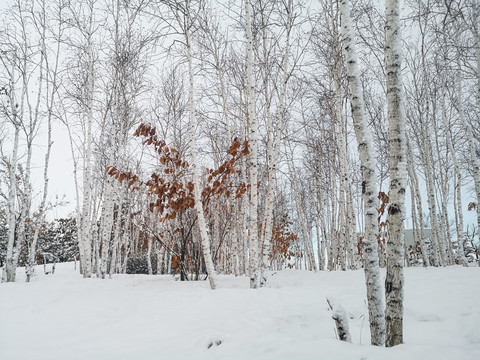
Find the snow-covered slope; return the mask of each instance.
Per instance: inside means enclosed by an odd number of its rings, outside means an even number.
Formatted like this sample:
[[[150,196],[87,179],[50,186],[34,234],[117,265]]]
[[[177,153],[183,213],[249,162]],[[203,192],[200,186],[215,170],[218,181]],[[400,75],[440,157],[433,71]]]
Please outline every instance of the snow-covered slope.
[[[43,275],[43,268],[37,268],[37,275],[31,284],[23,283],[20,271],[18,283],[0,283],[0,360],[48,359],[52,360],[189,359],[294,359],[322,359],[326,360],[355,359],[396,359],[449,360],[478,359],[480,352],[480,268],[406,268],[405,311],[405,344],[391,349],[373,347],[369,345],[369,335],[363,271],[313,273],[289,270],[273,274],[268,281],[269,288],[250,290],[248,277],[219,276],[219,289],[211,292],[207,282],[179,282],[168,276],[118,275],[111,280],[83,279],[70,264],[58,264],[55,275]],[[353,344],[344,343],[336,340],[334,324],[326,300],[327,295],[335,298],[349,314]]]

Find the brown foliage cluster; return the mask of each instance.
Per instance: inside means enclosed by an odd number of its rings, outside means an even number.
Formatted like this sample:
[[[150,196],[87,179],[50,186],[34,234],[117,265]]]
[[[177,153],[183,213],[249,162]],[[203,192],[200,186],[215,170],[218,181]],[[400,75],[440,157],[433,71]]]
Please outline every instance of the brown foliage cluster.
[[[298,239],[297,235],[290,231],[289,227],[293,224],[288,220],[287,214],[272,228],[272,248],[269,257],[274,259],[277,258],[284,259],[288,261],[292,258],[295,254],[291,249],[292,244]],[[289,268],[292,265],[288,264]]]
[[[148,181],[144,182],[139,180],[138,176],[128,171],[122,172],[112,166],[106,168],[106,172],[121,182],[127,180],[131,191],[139,190],[141,185],[146,185],[148,196],[154,196],[155,200],[150,203],[149,208],[151,212],[157,212],[162,216],[160,221],[175,219],[178,213],[194,207],[194,184],[190,181],[185,181],[185,176],[189,166],[188,162],[182,160],[181,155],[175,148],[167,146],[164,140],[157,137],[155,128],[147,124],[141,124],[135,131],[134,136],[145,138],[141,144],[153,147],[158,155],[162,169],[162,173],[153,173]],[[203,206],[206,207],[213,196],[223,196],[228,198],[235,194],[235,199],[243,195],[247,191],[244,182],[236,186],[230,179],[231,175],[240,174],[240,171],[235,169],[235,164],[244,156],[249,155],[248,142],[235,138],[228,152],[229,158],[218,168],[214,170],[208,169],[208,181],[202,192],[202,198]]]
[[[236,174],[240,175],[241,171],[235,169],[235,164],[243,157],[249,155],[248,143],[246,140],[242,143],[238,138],[235,138],[228,152],[231,158],[227,160],[215,170],[211,169],[207,169],[208,177],[208,181],[202,192],[202,197],[204,199],[204,206],[208,205],[212,196],[215,195],[223,196],[226,198],[230,198],[235,193],[235,199],[239,198],[246,192],[247,188],[244,183],[240,183],[238,186],[234,185],[233,181],[229,181],[232,175]]]

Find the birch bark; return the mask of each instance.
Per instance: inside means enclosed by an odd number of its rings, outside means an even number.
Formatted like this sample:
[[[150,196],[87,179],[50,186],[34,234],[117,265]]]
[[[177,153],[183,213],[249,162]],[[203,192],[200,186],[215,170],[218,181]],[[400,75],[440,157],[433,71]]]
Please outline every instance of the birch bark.
[[[447,130],[447,142],[451,155],[454,166],[454,203],[456,218],[455,216],[456,222],[457,241],[458,247],[456,257],[457,261],[464,266],[468,266],[468,262],[465,256],[464,243],[464,226],[462,206],[462,177],[455,150],[453,143],[453,138],[451,130],[446,121],[446,116],[444,116],[444,125]],[[463,108],[461,105],[460,110],[463,114]],[[458,88],[459,92],[462,89]],[[459,93],[460,97],[461,93]]]
[[[185,24],[184,33],[187,51],[187,56],[189,79],[189,122],[190,142],[191,160],[194,189],[195,211],[197,215],[203,254],[210,285],[210,286],[213,291],[216,287],[216,274],[212,258],[210,247],[210,243],[205,220],[201,195],[201,186],[198,173],[196,142],[196,128],[197,126],[195,113],[194,92],[194,74],[192,64],[192,53],[189,29],[190,25]]]
[[[266,279],[264,271],[270,269],[270,261],[269,257],[271,250],[271,244],[273,224],[273,199],[277,168],[280,149],[281,133],[284,123],[284,114],[285,98],[289,76],[288,69],[290,50],[290,36],[292,28],[293,16],[293,1],[290,0],[285,4],[287,13],[286,32],[286,40],[285,51],[283,55],[282,70],[282,79],[278,105],[279,106],[277,123],[275,129],[274,137],[269,139],[267,151],[267,158],[269,159],[268,180],[268,186],[265,209],[265,220],[264,239],[262,252],[261,279],[261,286],[265,285]]]
[[[315,228],[316,232],[317,244],[318,267],[320,271],[325,270],[325,255],[326,233],[326,227],[324,217],[324,213],[321,209],[321,201],[322,203],[321,191],[319,188],[318,180],[318,176],[315,176],[315,181],[316,195],[317,193],[316,200]]]
[[[90,278],[92,274],[92,248],[91,225],[91,169],[92,143],[93,104],[94,88],[95,84],[94,79],[94,67],[93,42],[92,43],[94,20],[93,22],[94,6],[93,2],[88,2],[89,12],[88,27],[86,34],[87,71],[86,96],[86,134],[84,134],[83,174],[83,195],[82,204],[81,227],[81,231],[79,231],[83,238],[78,240],[83,242],[83,257],[80,253],[84,278]]]
[[[121,255],[121,234],[123,230],[125,232],[129,230],[124,227],[122,228],[122,222],[124,218],[123,214],[124,200],[124,195],[127,190],[121,183],[119,186],[119,199],[117,209],[112,246],[112,253],[110,261],[109,278],[112,278],[112,275],[118,273],[117,268],[117,257]]]
[[[385,284],[386,300],[386,346],[391,347],[403,343],[403,292],[404,278],[403,274],[404,258],[404,230],[405,208],[406,170],[406,149],[405,120],[403,104],[403,89],[401,69],[402,53],[400,19],[400,8],[398,0],[386,0],[385,47],[385,66],[387,77],[387,92],[389,131],[389,158],[390,174],[389,203],[387,220],[388,230],[387,257],[387,268]]]
[[[101,247],[100,272],[100,278],[105,279],[107,273],[108,267],[110,248],[110,244],[112,236],[112,232],[114,219],[114,213],[115,195],[114,191],[115,189],[115,185],[111,177],[107,177],[105,186],[106,186],[104,197],[102,213],[102,225],[100,233]],[[109,161],[110,164],[113,163]]]
[[[13,261],[16,267],[23,246],[26,244],[29,236],[26,228],[27,224],[31,222],[30,211],[32,196],[32,188],[30,180],[33,149],[33,141],[38,129],[38,121],[40,101],[42,96],[43,70],[44,54],[41,54],[40,61],[38,65],[40,69],[36,102],[35,108],[32,107],[30,86],[32,86],[30,80],[32,75],[29,71],[30,53],[32,46],[29,40],[27,19],[29,15],[25,13],[20,2],[17,2],[16,7],[20,17],[19,23],[20,27],[21,44],[18,48],[21,55],[18,65],[20,70],[20,77],[22,81],[22,93],[20,107],[20,115],[17,119],[20,121],[20,125],[25,134],[27,151],[26,156],[26,161],[20,174],[22,178],[23,188],[20,195],[17,192],[17,197],[19,209],[19,217],[17,221],[18,227],[16,230],[16,243],[13,257]]]
[[[372,345],[382,346],[385,341],[385,318],[383,307],[376,233],[377,233],[377,206],[378,208],[375,159],[373,155],[373,143],[365,112],[365,106],[363,98],[363,92],[360,80],[356,47],[350,16],[350,0],[343,0],[340,2],[343,49],[346,59],[346,63],[350,93],[349,93],[352,110],[352,114],[360,158],[363,181],[362,186],[362,195],[364,204],[365,224],[365,233],[362,243],[362,250],[366,282],[371,338]]]
[[[406,138],[407,154],[408,158],[407,161],[411,182],[412,183],[411,192],[414,197],[417,208],[420,233],[420,239],[419,241],[421,249],[423,261],[423,264],[425,267],[430,265],[424,232],[424,224],[422,202],[420,192],[418,177],[416,171],[414,167],[414,161],[413,154],[408,136]],[[417,222],[416,217],[413,221]],[[412,211],[412,218],[414,215]],[[412,205],[413,207],[413,200]]]
[[[16,269],[22,248],[29,238],[27,224],[31,225],[30,211],[32,195],[32,187],[30,182],[31,164],[33,149],[33,141],[39,129],[40,104],[43,97],[44,67],[45,56],[40,45],[40,59],[35,65],[36,45],[32,43],[29,37],[29,27],[36,25],[29,12],[31,9],[25,10],[22,2],[16,2],[12,8],[14,20],[12,24],[12,38],[6,37],[6,47],[10,51],[4,51],[0,60],[2,62],[8,84],[5,88],[5,94],[8,98],[9,105],[5,109],[6,118],[14,126],[14,134],[12,156],[8,164],[8,174],[9,178],[8,191],[8,237],[5,269],[1,278],[8,282],[14,282],[16,278]],[[26,162],[21,166],[19,162],[20,131],[24,132],[26,140]],[[35,94],[32,90],[32,77],[37,76],[31,68],[32,64],[39,69],[38,82],[38,89]],[[20,93],[20,99],[17,99],[17,82],[21,82]],[[32,94],[36,95],[36,101],[33,107],[31,99]]]
[[[48,185],[48,163],[51,146],[51,118],[48,119],[47,151],[45,159],[44,176],[44,186],[42,199],[38,214],[39,215],[34,224],[35,229],[32,239],[25,242],[28,249],[27,262],[25,270],[26,274],[26,282],[29,282],[33,275],[36,250],[36,245],[40,228],[44,218],[43,214],[46,200]],[[46,60],[45,57],[46,50],[45,45],[45,25],[44,23],[41,37],[42,41],[41,52],[39,83],[39,86],[37,96],[37,102],[34,115],[34,122],[30,124],[32,130],[37,126],[41,99],[43,94],[44,70]],[[29,198],[27,201],[26,197],[32,196],[31,189],[29,182],[30,167],[30,163],[32,151],[32,143],[28,143],[27,167],[28,181],[24,184],[28,186],[24,191],[25,201],[31,202]],[[27,240],[27,237],[25,233],[25,240]],[[33,141],[33,134],[32,136],[31,141]],[[48,94],[46,94],[47,98],[48,100]],[[26,192],[28,188],[30,191]],[[26,207],[25,210],[29,211]]]
[[[57,41],[54,66],[52,75],[50,73],[49,62],[47,58],[45,58],[45,70],[47,75],[46,90],[47,112],[47,150],[44,159],[44,186],[42,199],[37,212],[38,216],[32,241],[29,245],[29,250],[26,268],[26,281],[29,282],[34,273],[35,258],[37,243],[40,231],[40,227],[43,223],[45,219],[45,210],[47,198],[49,180],[48,173],[51,149],[53,144],[52,137],[52,119],[55,95],[57,91],[57,82],[60,48],[60,41]],[[47,54],[46,43],[46,25],[47,27],[45,2],[43,2],[40,17],[42,32],[42,54]],[[59,21],[58,34],[61,34],[63,25]],[[51,83],[47,80],[51,76],[52,80]]]
[[[440,167],[440,181],[438,185],[441,197],[440,202],[440,206],[441,210],[440,217],[442,225],[442,232],[444,235],[444,242],[443,247],[446,248],[446,261],[448,266],[454,264],[454,258],[455,256],[453,252],[452,241],[452,237],[449,224],[449,219],[447,206],[449,199],[449,190],[448,170],[449,166],[448,153],[452,157],[452,161],[455,169],[456,158],[452,144],[449,144],[449,129],[447,123],[447,116],[446,111],[445,96],[442,89],[441,100],[441,117],[444,128],[447,145],[447,155],[444,160],[445,162]],[[436,144],[437,154],[441,154],[442,150],[440,144],[439,136],[437,134],[436,139]],[[436,126],[435,132],[438,134],[440,129]]]
[[[247,50],[247,75],[248,97],[248,112],[249,134],[249,143],[250,155],[248,167],[250,178],[250,196],[249,209],[250,213],[249,222],[249,262],[250,288],[254,289],[260,287],[260,269],[258,229],[258,194],[257,190],[258,174],[257,123],[255,109],[255,91],[253,75],[253,40],[249,0],[245,0],[245,7]]]
[[[430,152],[431,142],[425,126],[423,126],[424,129],[423,138],[426,144],[424,151],[424,158],[426,178],[427,196],[427,201],[429,209],[430,215],[430,223],[432,234],[432,245],[434,258],[433,256],[434,261],[433,264],[436,266],[443,266],[444,264],[441,255],[440,246],[440,242],[438,230],[438,224],[434,186],[432,163]]]
[[[16,191],[17,187],[16,180],[16,172],[18,157],[19,140],[20,130],[20,123],[17,118],[16,101],[13,81],[12,81],[10,95],[11,97],[10,101],[12,105],[12,122],[15,129],[14,134],[13,151],[9,166],[9,181],[8,204],[8,238],[6,259],[5,268],[2,276],[4,276],[6,282],[15,282],[16,274],[16,270],[15,253],[16,249],[15,242],[16,214]],[[13,66],[12,74],[15,74],[15,69]]]
[[[339,251],[338,253],[341,270],[346,270],[347,266],[347,253],[350,264],[353,262],[351,251],[351,245],[353,242],[353,234],[352,230],[355,228],[351,206],[352,205],[349,200],[351,188],[348,171],[347,148],[346,125],[346,118],[343,112],[343,91],[341,81],[342,71],[341,60],[342,62],[339,36],[335,36],[334,45],[334,57],[335,61],[334,70],[335,104],[336,128],[338,134],[336,138],[340,168],[338,172],[340,180],[339,219]],[[338,27],[336,17],[332,8],[332,23],[334,29]]]

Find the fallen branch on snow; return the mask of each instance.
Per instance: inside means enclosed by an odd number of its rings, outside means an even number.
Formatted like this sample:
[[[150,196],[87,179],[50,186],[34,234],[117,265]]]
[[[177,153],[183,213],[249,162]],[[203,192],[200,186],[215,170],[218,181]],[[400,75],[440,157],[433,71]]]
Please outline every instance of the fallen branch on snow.
[[[346,313],[343,307],[339,304],[332,298],[326,298],[326,299],[329,306],[333,313],[332,317],[335,321],[336,328],[338,336],[341,341],[345,341],[351,343],[351,337],[349,331],[348,318]]]

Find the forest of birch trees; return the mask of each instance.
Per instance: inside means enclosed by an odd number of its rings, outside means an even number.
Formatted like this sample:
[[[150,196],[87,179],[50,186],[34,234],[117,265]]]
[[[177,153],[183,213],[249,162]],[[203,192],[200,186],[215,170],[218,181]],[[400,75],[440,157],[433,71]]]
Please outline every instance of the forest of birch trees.
[[[17,266],[25,266],[28,282],[48,244],[68,238],[72,261],[78,259],[82,276],[106,278],[122,273],[176,274],[181,280],[207,280],[215,290],[217,273],[248,277],[252,289],[265,286],[271,273],[280,269],[329,270],[364,269],[372,344],[392,346],[402,342],[403,266],[474,265],[478,257],[480,178],[480,4],[475,0],[238,0],[9,0],[0,13],[0,254],[2,281],[15,282]],[[51,194],[48,179],[61,176],[74,182],[75,193],[68,198],[76,210],[53,227],[51,215],[67,201]],[[52,164],[51,153],[69,153],[70,164]],[[69,146],[57,147],[52,129],[61,129]],[[405,243],[405,228],[411,229],[413,243]],[[387,267],[385,284],[381,282],[379,268]]]

